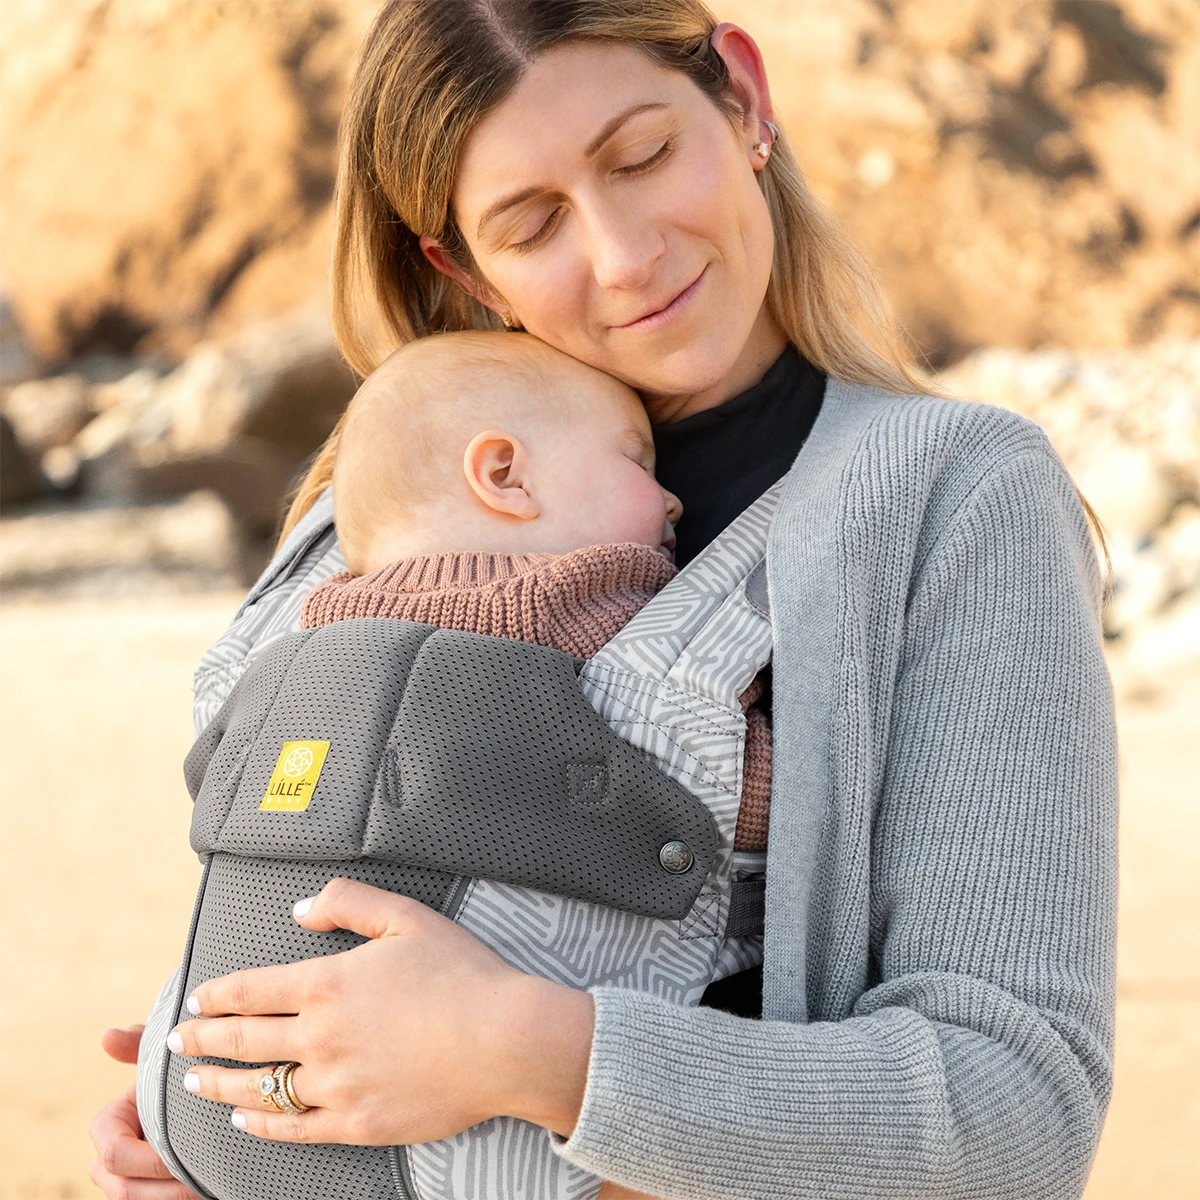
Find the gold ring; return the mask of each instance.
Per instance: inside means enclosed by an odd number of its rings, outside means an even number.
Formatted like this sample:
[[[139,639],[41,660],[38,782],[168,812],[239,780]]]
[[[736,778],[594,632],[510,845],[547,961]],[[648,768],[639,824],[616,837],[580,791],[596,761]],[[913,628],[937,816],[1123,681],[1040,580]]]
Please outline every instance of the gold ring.
[[[304,1104],[297,1098],[292,1080],[293,1073],[300,1063],[292,1061],[276,1067],[274,1074],[275,1087],[273,1091],[273,1099],[282,1110],[292,1115],[296,1115],[307,1111],[311,1107]]]

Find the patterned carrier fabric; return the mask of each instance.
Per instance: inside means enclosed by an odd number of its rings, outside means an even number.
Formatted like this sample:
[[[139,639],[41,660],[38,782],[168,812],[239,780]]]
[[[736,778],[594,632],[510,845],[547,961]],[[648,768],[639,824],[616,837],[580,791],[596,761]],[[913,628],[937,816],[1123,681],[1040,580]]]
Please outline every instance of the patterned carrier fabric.
[[[482,880],[473,882],[456,920],[518,969],[578,988],[605,985],[647,991],[679,1005],[696,1005],[710,981],[761,961],[761,938],[724,939],[733,871],[733,846],[740,792],[745,723],[738,699],[771,657],[771,627],[765,604],[754,593],[762,581],[767,529],[783,488],[779,483],[744,513],[581,669],[584,693],[616,733],[652,758],[664,772],[700,798],[716,821],[721,844],[717,864],[684,921],[657,920],[576,900]],[[469,1196],[500,1200],[594,1200],[601,1181],[558,1157],[545,1130],[511,1118],[496,1118],[445,1141],[408,1147],[411,1176],[420,1200],[462,1200]]]
[[[716,823],[720,842],[716,864],[684,920],[657,919],[482,878],[471,882],[454,918],[518,969],[575,987],[614,986],[648,991],[679,1005],[696,1005],[711,981],[761,961],[761,937],[725,938],[732,881],[742,869],[762,870],[762,856],[735,856],[732,848],[740,793],[745,724],[738,698],[771,657],[771,630],[765,599],[764,561],[767,531],[783,487],[782,481],[764,495],[666,587],[607,645],[581,668],[580,681],[588,700],[616,733],[641,751],[703,803]],[[410,1200],[594,1200],[601,1181],[560,1158],[544,1129],[510,1118],[496,1118],[443,1141],[397,1148],[396,1194]],[[310,531],[247,599],[225,638],[205,656],[196,676],[208,699],[196,722],[206,724],[256,653],[296,628],[304,589],[341,566],[339,553],[314,512]],[[291,572],[286,601],[268,605],[270,579]],[[155,1090],[154,1072],[139,1065],[139,1109],[155,1107],[140,1089]],[[147,1025],[161,1038],[170,1026],[158,1009]]]
[[[305,597],[318,583],[347,567],[333,527],[331,490],[326,490],[290,535],[282,552],[278,554],[240,605],[228,629],[203,656],[194,673],[194,733],[198,737],[210,723],[245,671],[269,646],[300,628],[300,612]]]

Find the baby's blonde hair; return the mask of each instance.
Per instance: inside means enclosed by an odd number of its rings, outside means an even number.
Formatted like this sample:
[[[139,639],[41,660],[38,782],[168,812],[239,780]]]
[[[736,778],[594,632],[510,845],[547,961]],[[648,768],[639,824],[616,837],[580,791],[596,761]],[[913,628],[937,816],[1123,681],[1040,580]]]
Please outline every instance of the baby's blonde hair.
[[[457,479],[462,456],[472,436],[488,427],[504,427],[519,433],[535,419],[541,424],[566,418],[594,392],[598,380],[615,389],[625,386],[525,333],[455,332],[420,338],[396,350],[365,380],[349,406],[338,439],[332,474],[335,516],[339,540],[352,570],[361,562],[374,533],[382,527],[411,520],[416,510],[437,496],[446,494]],[[637,404],[636,394],[629,390],[630,402]]]

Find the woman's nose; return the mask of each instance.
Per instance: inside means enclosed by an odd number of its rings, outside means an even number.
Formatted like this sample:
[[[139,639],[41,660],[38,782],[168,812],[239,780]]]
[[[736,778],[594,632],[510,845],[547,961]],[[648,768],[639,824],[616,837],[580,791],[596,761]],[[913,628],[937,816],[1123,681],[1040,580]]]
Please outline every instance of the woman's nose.
[[[591,248],[592,270],[597,283],[602,289],[631,290],[644,287],[650,279],[655,265],[665,250],[665,243],[661,235],[642,214],[616,211],[615,207],[601,211],[593,211],[585,217]]]

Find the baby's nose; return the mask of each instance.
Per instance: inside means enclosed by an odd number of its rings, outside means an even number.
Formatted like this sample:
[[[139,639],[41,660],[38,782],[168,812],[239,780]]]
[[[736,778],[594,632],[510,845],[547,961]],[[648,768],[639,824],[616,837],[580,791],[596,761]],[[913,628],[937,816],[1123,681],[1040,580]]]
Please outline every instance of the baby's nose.
[[[662,489],[666,505],[666,513],[667,519],[672,526],[677,524],[682,514],[683,508],[681,501],[675,495],[664,488]]]

